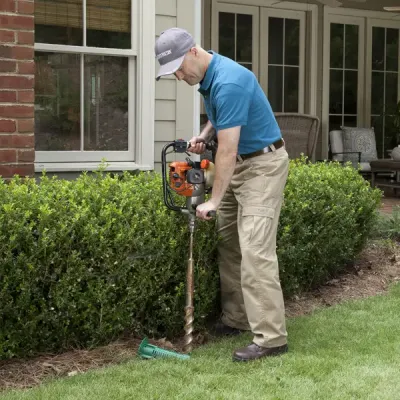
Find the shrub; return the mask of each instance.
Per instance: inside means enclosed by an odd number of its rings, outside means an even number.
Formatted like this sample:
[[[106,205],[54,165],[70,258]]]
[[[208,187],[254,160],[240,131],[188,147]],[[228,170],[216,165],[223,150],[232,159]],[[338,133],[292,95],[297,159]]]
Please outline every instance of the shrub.
[[[112,339],[127,329],[142,334],[174,334],[182,329],[186,264],[189,240],[186,217],[169,211],[162,202],[160,175],[145,173],[135,176],[126,173],[121,179],[107,175],[83,175],[75,181],[66,181],[44,177],[38,185],[32,180],[15,179],[8,185],[0,185],[0,262],[2,286],[0,292],[0,353],[2,357],[30,354],[35,351],[54,350],[71,346],[90,346]],[[218,284],[214,267],[216,235],[205,223],[199,223],[196,232],[195,252],[196,266],[196,324],[201,325],[201,317],[211,309],[216,298]]]
[[[372,189],[369,183],[349,164],[343,166],[337,163],[306,163],[304,159],[291,161],[290,171],[285,191],[285,200],[280,220],[278,238],[278,255],[280,262],[282,284],[285,292],[289,294],[312,288],[325,281],[352,261],[365,244],[368,237],[377,220],[381,196],[382,192],[378,189]]]
[[[161,179],[157,173],[124,174],[118,177],[100,171],[93,175],[83,174],[76,180],[70,181],[44,176],[37,182],[16,177],[9,183],[0,182],[0,277],[2,284],[0,291],[0,358],[31,355],[37,352],[62,350],[70,347],[99,345],[114,339],[125,332],[134,332],[138,335],[176,335],[182,333],[185,296],[185,278],[189,235],[186,216],[168,210],[163,203]],[[334,164],[307,164],[303,161],[292,161],[286,191],[286,198],[279,225],[278,244],[282,283],[286,296],[321,282],[356,255],[363,245],[375,218],[381,192],[371,189],[352,167],[344,167]],[[195,329],[203,328],[207,316],[217,311],[219,285],[216,252],[217,237],[214,222],[198,221],[195,237]]]

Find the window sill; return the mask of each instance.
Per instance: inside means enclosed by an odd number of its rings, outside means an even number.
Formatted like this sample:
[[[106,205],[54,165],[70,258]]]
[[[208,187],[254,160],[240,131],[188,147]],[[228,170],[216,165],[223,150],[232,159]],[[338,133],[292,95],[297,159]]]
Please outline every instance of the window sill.
[[[36,173],[44,171],[49,172],[75,172],[90,171],[94,171],[98,170],[100,163],[95,162],[81,163],[74,163],[70,162],[66,163],[60,163],[54,162],[50,163],[46,162],[47,163],[35,163],[35,171]],[[146,171],[153,170],[152,166],[146,165],[140,165],[133,162],[109,162],[106,171],[132,171],[137,170]]]

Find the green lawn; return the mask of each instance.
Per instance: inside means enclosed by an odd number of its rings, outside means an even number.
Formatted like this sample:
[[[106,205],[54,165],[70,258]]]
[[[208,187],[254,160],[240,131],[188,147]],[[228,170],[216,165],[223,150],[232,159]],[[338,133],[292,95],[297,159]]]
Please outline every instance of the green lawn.
[[[71,378],[62,379],[32,390],[3,393],[0,398],[7,400],[20,399],[61,400],[80,399],[96,400],[107,399],[174,399],[216,400],[221,399],[293,399],[297,400],[334,399],[400,399],[400,285],[396,285],[387,295],[347,303],[343,305],[319,311],[312,315],[288,320],[290,352],[281,357],[249,363],[232,363],[230,354],[237,347],[248,343],[248,335],[207,345],[195,351],[189,361],[182,361],[174,359],[162,360],[134,360],[128,364],[104,369]]]

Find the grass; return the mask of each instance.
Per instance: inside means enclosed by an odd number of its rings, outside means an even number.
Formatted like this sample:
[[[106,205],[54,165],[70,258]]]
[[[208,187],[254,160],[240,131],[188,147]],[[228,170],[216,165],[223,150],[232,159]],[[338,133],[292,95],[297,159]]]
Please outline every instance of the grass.
[[[148,400],[163,399],[229,400],[240,399],[293,399],[297,400],[334,399],[394,399],[400,397],[399,361],[400,357],[399,324],[398,311],[400,307],[400,284],[393,287],[388,295],[350,302],[316,312],[312,315],[289,319],[288,324],[290,352],[280,357],[249,363],[232,363],[231,356],[233,349],[248,343],[252,336],[247,335],[233,339],[227,339],[209,344],[195,351],[189,361],[174,360],[135,360],[123,365],[103,369],[82,375],[55,381],[31,390],[3,393],[0,398],[6,400],[24,399],[57,400],[85,399],[90,400],[144,399]]]

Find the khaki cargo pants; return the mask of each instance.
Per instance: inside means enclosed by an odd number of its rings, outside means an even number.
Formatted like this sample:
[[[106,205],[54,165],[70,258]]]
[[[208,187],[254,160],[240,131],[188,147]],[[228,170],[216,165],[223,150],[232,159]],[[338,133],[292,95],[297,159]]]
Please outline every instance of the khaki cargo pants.
[[[219,265],[221,284],[222,322],[231,327],[252,331],[254,335],[254,342],[260,346],[267,347],[279,346],[287,343],[284,302],[279,277],[279,270],[276,252],[276,238],[278,223],[288,171],[289,161],[286,149],[282,148],[252,158],[237,162],[232,179],[218,211],[218,229],[220,237],[219,254]]]

